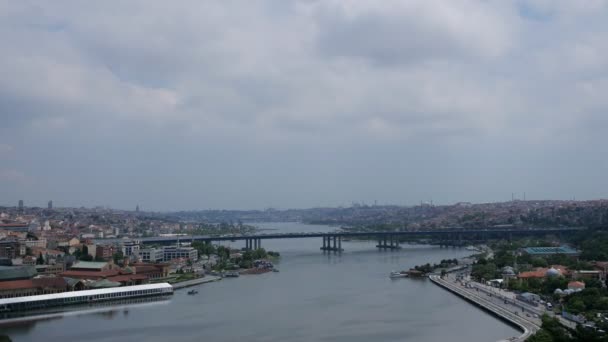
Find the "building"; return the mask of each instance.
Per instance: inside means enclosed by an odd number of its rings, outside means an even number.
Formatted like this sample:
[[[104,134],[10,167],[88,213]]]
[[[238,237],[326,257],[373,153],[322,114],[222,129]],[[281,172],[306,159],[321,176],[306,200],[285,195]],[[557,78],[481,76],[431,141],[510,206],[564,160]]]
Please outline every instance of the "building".
[[[0,282],[18,280],[24,280],[31,279],[38,274],[36,270],[33,266],[0,266]]]
[[[47,246],[47,239],[43,237],[41,237],[36,240],[32,239],[28,239],[24,241],[25,246],[29,248],[46,248]]]
[[[97,245],[96,248],[96,257],[100,258],[104,260],[110,260],[113,256],[115,252],[115,247],[112,245]]]
[[[125,257],[129,257],[133,255],[138,257],[140,248],[139,243],[139,241],[133,240],[129,241],[127,241],[123,243],[122,250],[122,252]]]
[[[24,256],[26,253],[26,247],[21,245],[17,239],[13,238],[8,238],[10,239],[0,240],[0,258],[4,258],[13,259],[17,258],[19,256]]]
[[[568,289],[576,291],[580,291],[584,289],[585,289],[585,283],[583,282],[577,281],[573,281],[568,283]]]
[[[549,268],[538,268],[532,271],[522,272],[518,274],[517,278],[520,279],[525,280],[533,278],[540,279],[544,279],[550,277],[558,277],[562,276],[567,277],[571,276],[572,272],[566,267],[561,265],[553,265]]]
[[[0,298],[9,298],[25,296],[30,296],[65,292],[69,290],[69,287],[66,281],[60,277],[51,277],[47,278],[37,278],[25,280],[17,280],[0,282]]]
[[[0,224],[0,229],[2,229],[15,232],[28,232],[30,229],[30,224],[26,223],[19,222],[15,222],[13,223],[8,223]]]
[[[519,300],[535,306],[537,306],[541,299],[539,295],[527,292],[526,293],[518,294],[515,298]]]
[[[181,258],[193,260],[193,261],[198,259],[198,250],[192,247],[170,246],[164,246],[163,249],[163,261],[167,262],[168,261]]]
[[[84,261],[80,261],[78,262],[73,264],[70,270],[79,271],[94,271],[98,272],[110,270],[114,268],[116,268],[115,265],[108,262],[94,262]]]
[[[543,257],[545,256],[560,255],[564,255],[577,258],[580,254],[580,252],[570,247],[566,246],[560,246],[556,247],[531,247],[523,248],[521,252],[528,254],[532,256],[539,256]]]
[[[106,262],[85,262],[81,261],[72,265],[72,268],[61,273],[59,276],[77,279],[88,280],[92,280],[96,281],[105,279],[111,282],[117,282],[124,286],[137,285],[147,283],[149,279],[147,275],[143,274],[136,274],[132,268],[128,267],[121,269],[112,263]]]
[[[146,275],[150,279],[166,278],[169,273],[169,264],[153,264],[138,263],[131,265],[131,267],[137,275]]]
[[[162,262],[164,259],[164,252],[162,249],[156,248],[148,248],[146,249],[141,249],[139,253],[140,258],[143,262],[152,263]]]
[[[65,271],[65,267],[64,263],[58,263],[54,264],[51,264],[35,265],[36,270],[38,274],[47,275],[57,275]]]
[[[48,203],[48,209],[53,209],[53,202],[51,199]]]
[[[24,202],[23,200],[19,200],[18,203],[18,208],[19,210],[23,210],[24,206]]]

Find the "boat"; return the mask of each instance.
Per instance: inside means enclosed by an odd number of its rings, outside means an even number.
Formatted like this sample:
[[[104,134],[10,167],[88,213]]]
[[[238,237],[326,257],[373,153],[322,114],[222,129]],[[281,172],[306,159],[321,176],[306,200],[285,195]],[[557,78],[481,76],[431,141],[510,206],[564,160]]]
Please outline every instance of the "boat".
[[[238,271],[231,271],[223,273],[223,277],[239,277],[239,275],[240,275]]]
[[[190,295],[194,295],[198,293],[198,291],[193,289],[193,290],[188,291],[187,294]]]
[[[279,272],[279,270],[275,268],[273,268],[272,271],[275,272]]]
[[[393,278],[403,278],[408,277],[408,274],[405,272],[391,271],[390,276],[388,277]]]

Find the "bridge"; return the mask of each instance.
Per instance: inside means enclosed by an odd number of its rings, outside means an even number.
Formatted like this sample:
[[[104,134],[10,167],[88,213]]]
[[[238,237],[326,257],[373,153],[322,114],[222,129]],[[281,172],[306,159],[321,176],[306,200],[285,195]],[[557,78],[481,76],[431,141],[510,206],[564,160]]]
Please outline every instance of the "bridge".
[[[506,239],[510,240],[515,237],[556,235],[560,240],[562,236],[582,231],[587,228],[579,227],[558,228],[497,228],[475,229],[448,228],[428,230],[350,232],[346,231],[322,233],[318,232],[310,233],[278,233],[220,236],[204,235],[139,238],[141,244],[174,244],[178,242],[199,241],[205,242],[236,241],[245,241],[245,249],[256,249],[261,247],[262,240],[281,239],[322,238],[321,250],[334,251],[342,251],[341,243],[344,238],[370,238],[377,239],[378,243],[377,247],[383,249],[399,249],[401,241],[421,239],[431,239],[438,241],[440,245],[461,245],[466,242],[479,241],[486,241],[490,239]]]

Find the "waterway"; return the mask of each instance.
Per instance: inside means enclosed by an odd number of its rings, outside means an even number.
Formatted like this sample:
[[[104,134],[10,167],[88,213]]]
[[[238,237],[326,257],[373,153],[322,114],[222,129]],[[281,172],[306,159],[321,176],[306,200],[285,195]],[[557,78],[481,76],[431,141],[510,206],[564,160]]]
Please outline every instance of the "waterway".
[[[33,321],[0,327],[0,334],[7,334],[15,341],[69,341],[85,339],[89,341],[167,341],[178,342],[207,340],[212,341],[325,341],[330,342],[355,341],[455,341],[480,342],[495,341],[519,335],[519,331],[426,280],[418,279],[388,279],[389,272],[428,262],[437,262],[442,259],[463,257],[471,253],[465,250],[422,245],[404,245],[400,251],[377,251],[375,242],[355,241],[342,243],[344,253],[338,254],[320,252],[321,239],[263,240],[263,248],[280,252],[279,273],[243,276],[197,286],[198,295],[188,296],[185,290],[178,290],[170,300],[146,305],[136,305],[98,312],[72,313],[57,318]],[[332,231],[336,227],[303,225],[296,223],[267,223],[259,226],[284,232],[301,232]],[[234,242],[232,246],[241,247],[242,242]]]

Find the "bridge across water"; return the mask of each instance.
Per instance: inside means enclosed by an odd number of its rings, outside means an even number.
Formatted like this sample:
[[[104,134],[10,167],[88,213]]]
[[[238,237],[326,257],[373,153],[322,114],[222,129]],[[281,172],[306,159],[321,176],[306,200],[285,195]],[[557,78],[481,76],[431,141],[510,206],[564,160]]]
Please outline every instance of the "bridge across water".
[[[587,229],[580,227],[561,227],[557,228],[501,228],[471,229],[449,228],[429,230],[348,232],[344,231],[339,232],[287,233],[278,233],[220,236],[204,235],[159,237],[150,237],[138,239],[143,244],[174,244],[178,242],[191,242],[198,241],[209,242],[232,241],[245,241],[245,249],[256,249],[261,247],[262,240],[279,239],[322,238],[321,250],[342,251],[341,245],[343,238],[372,238],[378,240],[378,248],[394,249],[399,247],[400,241],[404,241],[424,239],[433,239],[443,245],[461,245],[466,242],[477,241],[485,241],[491,239],[511,239],[517,237],[555,235],[561,237]]]

